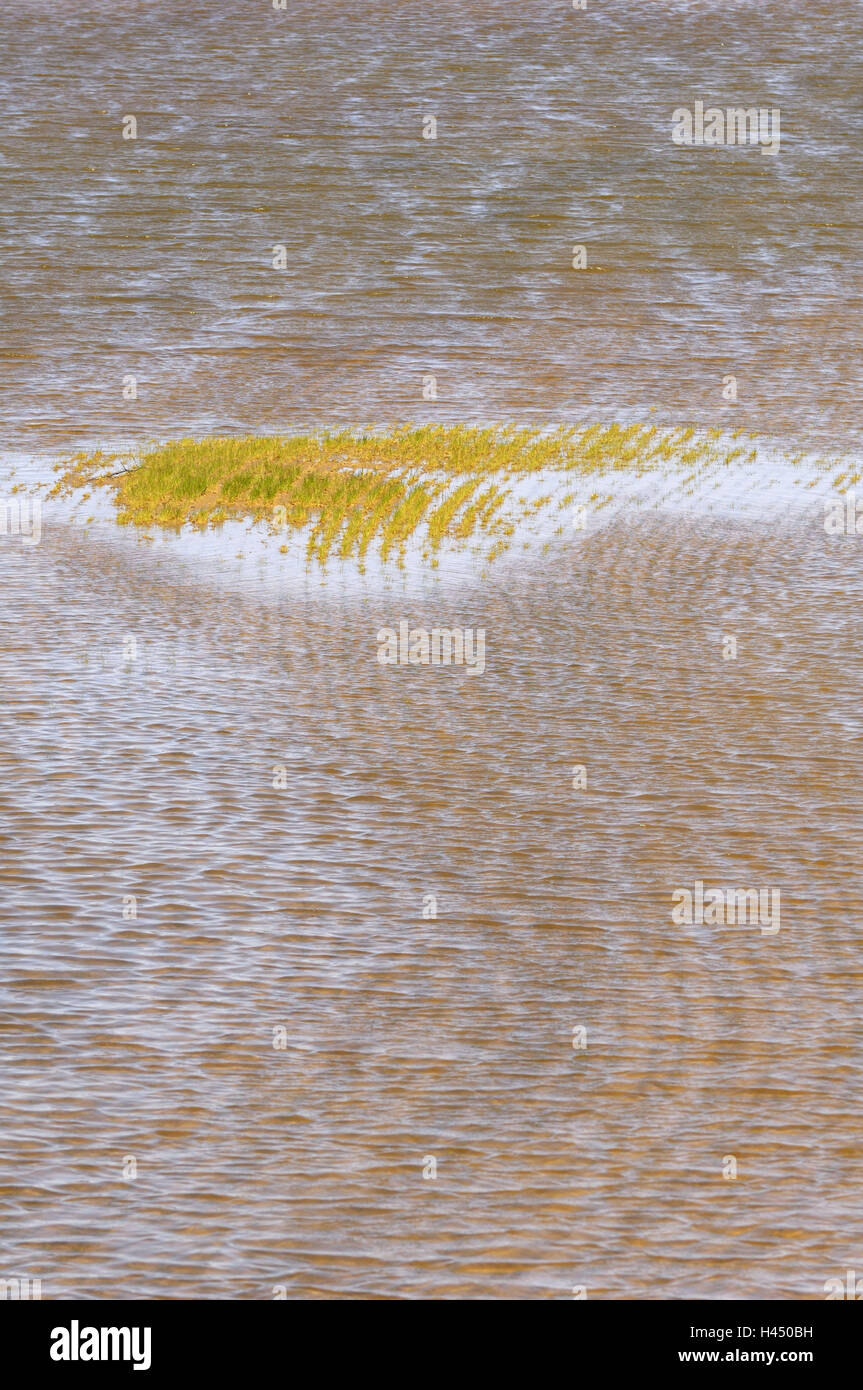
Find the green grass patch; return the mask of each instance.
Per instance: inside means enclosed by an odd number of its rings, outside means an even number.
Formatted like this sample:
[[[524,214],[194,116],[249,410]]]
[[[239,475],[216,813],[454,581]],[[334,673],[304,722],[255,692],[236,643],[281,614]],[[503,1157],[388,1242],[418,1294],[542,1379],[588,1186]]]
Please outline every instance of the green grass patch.
[[[385,560],[394,556],[402,563],[408,542],[421,531],[429,556],[446,544],[490,543],[490,558],[507,548],[517,518],[533,515],[552,500],[549,493],[530,501],[521,496],[508,514],[506,505],[531,474],[548,472],[587,477],[654,470],[694,474],[741,455],[719,431],[661,430],[655,426],[583,426],[546,431],[510,426],[487,428],[407,425],[386,431],[354,430],[276,437],[185,439],[141,449],[133,459],[104,453],[79,454],[59,465],[54,493],[67,495],[103,486],[111,492],[120,524],[144,528],[217,527],[232,519],[264,523],[274,532],[304,536],[308,560],[324,564],[331,555],[363,560],[374,546]]]

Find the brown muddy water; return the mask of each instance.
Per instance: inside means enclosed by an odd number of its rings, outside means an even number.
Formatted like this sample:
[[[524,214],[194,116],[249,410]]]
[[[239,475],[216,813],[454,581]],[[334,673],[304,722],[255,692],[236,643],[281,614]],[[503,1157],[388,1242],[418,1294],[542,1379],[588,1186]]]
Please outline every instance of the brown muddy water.
[[[655,412],[656,420],[733,424],[830,447],[861,441],[858,402],[863,392],[863,114],[858,97],[863,11],[857,0],[767,3],[736,0],[593,0],[579,13],[565,0],[363,0],[290,0],[284,14],[263,0],[179,4],[172,0],[77,0],[73,5],[7,0],[0,9],[3,199],[0,208],[0,400],[7,443],[265,429],[400,419],[562,419]],[[671,113],[696,102],[781,110],[781,145],[775,157],[755,147],[681,148],[671,142]],[[722,399],[722,378],[738,377],[737,407]],[[573,271],[573,245],[586,247],[587,269]],[[436,376],[437,401],[423,398],[425,375]],[[137,401],[122,396],[126,376],[137,377]],[[137,139],[122,139],[127,115],[137,119]],[[425,117],[435,116],[437,139],[423,139]],[[285,246],[285,270],[272,268],[276,245]]]
[[[861,759],[863,656],[861,536],[830,536],[804,481],[775,507],[766,470],[742,500],[624,508],[594,534],[550,536],[547,553],[518,552],[488,571],[276,577],[231,555],[148,542],[45,506],[40,544],[0,535],[2,918],[0,937],[0,1278],[41,1278],[43,1298],[506,1297],[824,1297],[824,1282],[862,1265]],[[850,455],[860,444],[860,111],[852,105],[859,5],[536,4],[230,5],[94,4],[10,4],[0,12],[4,104],[0,380],[6,444],[27,451],[196,431],[276,429],[370,419],[643,418],[724,423]],[[782,149],[676,149],[668,138],[672,108],[699,99],[782,106]],[[485,671],[379,664],[377,633],[404,618],[415,628],[484,628]],[[673,921],[673,893],[695,885],[781,892],[781,924]],[[569,268],[573,242],[588,245],[590,274]],[[726,372],[739,377],[738,405],[721,402]],[[269,264],[274,242],[290,248],[284,273]],[[138,141],[120,138],[124,114],[137,113]],[[438,140],[422,141],[422,117],[438,114]],[[438,376],[438,401],[422,400],[426,372]],[[138,376],[138,400],[122,400],[125,374]]]
[[[562,545],[537,569],[502,568],[494,584],[429,585],[422,591],[237,590],[212,572],[193,577],[142,547],[139,559],[59,527],[37,547],[2,547],[5,725],[0,792],[8,835],[3,867],[3,1269],[43,1278],[43,1296],[148,1297],[388,1296],[568,1297],[581,1284],[591,1297],[823,1296],[823,1281],[855,1265],[861,1243],[860,770],[863,597],[856,537],[826,538],[820,520],[765,526],[659,515],[616,523],[576,552]],[[377,632],[407,616],[415,626],[480,625],[486,632],[486,671],[378,664]],[[781,927],[674,925],[671,893],[695,882],[781,889]],[[738,634],[737,660],[721,658],[727,632]],[[573,789],[575,765],[587,767],[587,788]],[[737,1180],[721,1176],[726,1157],[737,1158]],[[125,1158],[137,1159],[137,1178],[123,1181]]]

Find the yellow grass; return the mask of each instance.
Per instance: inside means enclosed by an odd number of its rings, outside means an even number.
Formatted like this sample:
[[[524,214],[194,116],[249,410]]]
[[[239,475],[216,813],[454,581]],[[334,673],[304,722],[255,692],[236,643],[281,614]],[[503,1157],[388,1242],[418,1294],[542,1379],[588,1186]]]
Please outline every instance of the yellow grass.
[[[405,426],[386,431],[321,432],[302,436],[184,439],[144,449],[132,458],[102,453],[80,454],[62,464],[55,494],[105,487],[112,493],[119,523],[148,528],[212,527],[240,518],[265,523],[273,532],[304,534],[308,559],[324,563],[330,555],[363,560],[373,546],[385,560],[394,555],[402,559],[411,539],[419,536],[424,554],[432,560],[444,542],[462,543],[488,537],[490,558],[507,548],[517,517],[533,514],[551,501],[551,494],[512,506],[513,485],[538,472],[586,477],[658,470],[692,474],[704,467],[745,457],[745,446],[732,447],[720,431],[666,430],[644,425],[610,425],[540,431],[517,427]]]

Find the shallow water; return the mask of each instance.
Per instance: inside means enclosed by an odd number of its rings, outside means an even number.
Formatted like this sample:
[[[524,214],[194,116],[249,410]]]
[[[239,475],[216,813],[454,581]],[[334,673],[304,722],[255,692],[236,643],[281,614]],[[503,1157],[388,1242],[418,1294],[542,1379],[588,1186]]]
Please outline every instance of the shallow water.
[[[740,484],[618,508],[604,527],[510,556],[487,573],[446,563],[438,574],[275,571],[252,536],[242,563],[214,542],[147,542],[47,505],[41,544],[1,535],[3,926],[0,936],[0,1278],[41,1277],[44,1297],[572,1297],[823,1297],[825,1281],[861,1264],[860,758],[863,619],[860,537],[825,536],[820,490],[765,465]],[[282,428],[361,419],[615,416],[725,423],[839,452],[859,448],[860,112],[850,107],[859,7],[694,5],[408,4],[253,6],[82,3],[71,8],[13,4],[0,11],[4,103],[0,384],[7,442],[26,451],[195,430]],[[783,106],[782,150],[675,150],[667,134],[671,108],[700,97]],[[485,628],[486,671],[378,665],[377,632],[405,618],[414,626]],[[695,883],[781,890],[781,930],[674,923],[671,893]],[[574,240],[596,251],[595,274],[568,269]],[[721,378],[738,372],[739,406],[721,405]],[[268,264],[274,241],[291,248],[282,278]],[[123,113],[138,112],[138,142],[119,139]],[[438,374],[439,401],[422,401],[423,372]],[[438,141],[420,139],[426,112],[439,113]],[[138,402],[121,400],[127,372],[139,375]]]
[[[661,514],[622,519],[576,550],[560,541],[540,568],[504,567],[495,584],[429,582],[426,591],[239,592],[210,567],[192,581],[171,555],[128,554],[60,526],[38,547],[1,548],[7,734],[0,786],[13,841],[4,863],[3,1269],[43,1278],[44,1295],[267,1297],[282,1284],[290,1295],[566,1295],[583,1283],[592,1296],[820,1296],[824,1280],[853,1265],[863,1232],[857,1197],[861,1128],[859,920],[861,585],[856,538],[826,538],[819,520],[802,514],[770,527]],[[405,615],[414,624],[485,627],[486,672],[378,665],[376,634]],[[781,889],[781,929],[673,925],[670,893],[694,880]],[[721,638],[738,634],[738,659],[723,662]],[[588,767],[588,789],[572,790],[573,764]],[[740,1164],[736,1183],[720,1176],[727,1154]],[[587,1027],[587,1050],[573,1050],[574,1026]],[[122,1180],[124,1157],[137,1158],[137,1179]],[[437,919],[421,915],[427,893],[437,896]],[[127,895],[136,896],[137,918],[122,919]]]
[[[758,3],[590,1],[585,13],[549,0],[368,0],[361,5],[292,0],[284,14],[265,1],[190,5],[82,0],[57,7],[13,0],[0,11],[2,138],[0,403],[8,443],[230,430],[277,430],[324,423],[427,419],[629,417],[728,423],[822,447],[860,444],[863,115],[856,97],[863,14],[854,0]],[[671,143],[671,112],[695,102],[780,108],[782,145],[774,158],[756,147],[680,148]],[[723,401],[725,375],[738,377],[738,405]],[[572,270],[573,245],[587,247],[588,269]],[[438,400],[423,399],[423,376],[436,376]],[[124,116],[137,118],[137,140],[122,139]],[[286,247],[286,270],[272,269],[273,246]],[[137,377],[138,400],[123,400],[126,376]],[[421,138],[427,115],[437,117],[437,140]]]

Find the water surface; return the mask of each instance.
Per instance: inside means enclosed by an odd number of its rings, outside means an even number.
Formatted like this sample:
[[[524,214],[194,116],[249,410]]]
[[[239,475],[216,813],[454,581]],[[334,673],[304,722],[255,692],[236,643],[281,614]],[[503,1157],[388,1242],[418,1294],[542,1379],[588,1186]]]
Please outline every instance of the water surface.
[[[859,538],[825,536],[818,501],[770,508],[767,467],[744,504],[624,507],[607,526],[476,573],[266,578],[221,556],[116,535],[47,507],[41,545],[0,536],[3,711],[0,978],[0,1277],[41,1277],[44,1298],[503,1297],[815,1297],[861,1259],[860,779],[863,628]],[[18,2],[3,7],[0,400],[7,444],[29,451],[214,430],[286,429],[359,420],[643,418],[739,426],[801,446],[852,454],[860,444],[860,110],[852,101],[861,23],[859,5],[626,4],[438,3],[178,5],[82,3],[51,8]],[[694,100],[782,106],[782,150],[677,150],[670,142],[670,111]],[[399,623],[486,629],[486,672],[378,666],[376,631]],[[673,924],[670,894],[694,883],[781,889],[781,932]],[[738,375],[739,405],[722,404],[721,379]],[[589,247],[589,271],[570,269],[573,243]],[[124,114],[137,114],[138,141],[121,140]],[[438,115],[438,140],[421,139],[424,115]],[[124,375],[138,376],[138,401],[122,400]],[[287,270],[271,269],[273,244],[288,247]],[[438,401],[421,397],[426,373],[437,376]]]

